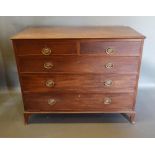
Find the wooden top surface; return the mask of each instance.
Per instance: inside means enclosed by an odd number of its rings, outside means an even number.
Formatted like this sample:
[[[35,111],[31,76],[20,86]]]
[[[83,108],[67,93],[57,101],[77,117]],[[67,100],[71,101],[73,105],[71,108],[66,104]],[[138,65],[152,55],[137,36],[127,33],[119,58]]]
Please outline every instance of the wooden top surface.
[[[116,38],[121,39],[125,38],[126,39],[140,39],[145,38],[143,35],[137,32],[133,29],[129,27],[123,26],[102,26],[78,27],[73,27],[67,26],[69,27],[31,27],[26,29],[12,37],[11,39],[81,39],[96,38],[101,39],[99,38],[107,39],[111,38],[115,39]]]

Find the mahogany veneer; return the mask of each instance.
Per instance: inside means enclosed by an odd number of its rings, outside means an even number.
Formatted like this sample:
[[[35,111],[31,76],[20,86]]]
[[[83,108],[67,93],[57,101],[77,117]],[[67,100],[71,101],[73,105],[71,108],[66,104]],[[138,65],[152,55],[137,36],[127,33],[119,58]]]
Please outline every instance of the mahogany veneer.
[[[37,72],[35,73],[44,72],[52,73],[55,72],[59,72],[68,73],[66,72],[73,73],[100,73],[114,73],[119,74],[117,73],[128,74],[137,74],[138,72],[138,65],[139,61],[138,57],[108,57],[90,56],[88,57],[87,55],[83,56],[84,55],[80,56],[21,56],[19,60],[20,65],[19,69],[21,73],[32,73]],[[110,62],[114,63],[113,64],[113,68],[111,69],[107,69],[106,66]],[[52,64],[52,68],[45,68],[44,66],[47,62]]]
[[[31,114],[48,113],[120,113],[127,114],[131,122],[135,124],[135,106],[138,83],[143,44],[144,36],[129,27],[117,26],[111,26],[107,27],[41,27],[29,28],[23,31],[11,38],[13,42],[19,76],[24,104],[24,111],[25,122],[28,123],[28,119]]]
[[[44,75],[36,74],[32,74],[26,75],[28,74],[22,74],[21,77],[21,83],[23,90],[23,92],[37,92],[35,93],[42,92],[53,92],[57,91],[62,92],[71,92],[90,93],[88,92],[95,93],[100,93],[105,92],[103,93],[110,92],[133,92],[136,87],[136,75],[125,75],[101,74],[103,75],[99,74],[98,75],[94,74],[85,74],[81,75],[77,74],[42,74]],[[47,87],[46,84],[49,81],[47,80],[52,80],[55,84],[51,87]],[[112,80],[112,82],[111,86],[106,86],[105,83],[108,80]]]
[[[78,112],[93,111],[100,111],[104,112],[105,111],[109,111],[113,112],[113,110],[118,111],[122,110],[123,111],[127,111],[132,110],[134,95],[135,94],[130,93],[122,94],[116,93],[118,94],[112,93],[106,94],[102,93],[94,94],[96,93],[91,94],[85,93],[79,94],[81,93],[71,93],[73,94],[67,93],[55,93],[53,94],[49,93],[35,94],[25,93],[24,96],[25,105],[25,110],[32,111],[32,112],[35,111],[60,111],[65,112],[65,111],[69,112],[80,111]],[[106,97],[110,97],[112,100],[113,104],[104,104],[104,98]],[[51,106],[48,104],[47,103],[50,98],[53,98],[58,102],[52,106]]]

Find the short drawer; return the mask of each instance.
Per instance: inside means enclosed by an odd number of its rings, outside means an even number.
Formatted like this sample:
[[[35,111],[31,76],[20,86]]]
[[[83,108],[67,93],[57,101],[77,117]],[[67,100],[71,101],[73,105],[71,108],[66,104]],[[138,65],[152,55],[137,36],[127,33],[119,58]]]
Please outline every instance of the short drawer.
[[[24,73],[35,72],[59,72],[78,73],[120,73],[125,74],[123,73],[129,74],[133,74],[138,73],[138,65],[139,61],[138,57],[111,57],[91,56],[44,56],[23,56],[19,57],[19,66],[20,72]]]
[[[76,54],[76,41],[72,40],[47,40],[49,39],[43,40],[31,40],[27,39],[29,40],[18,40],[14,41],[14,44],[16,48],[16,51],[17,55],[44,55],[61,54]]]
[[[100,54],[108,56],[138,56],[140,55],[141,47],[141,42],[137,41],[82,41],[80,44],[80,53],[83,54]]]
[[[43,74],[22,74],[21,77],[21,81],[22,87],[24,92],[70,92],[85,92],[83,93],[90,92],[95,92],[99,93],[104,92],[133,92],[135,88],[136,84],[136,75],[111,75],[113,74],[108,75],[98,74],[99,75],[88,74],[84,75],[74,74]]]
[[[53,111],[58,112],[56,111],[73,112],[81,112],[98,111],[96,112],[103,111],[107,111],[109,112],[115,110],[115,112],[118,111],[127,111],[132,110],[133,104],[134,95],[132,93],[126,94],[79,94],[71,93],[73,94],[59,93],[49,94],[51,93],[45,94],[29,94],[29,93],[23,95],[24,99],[24,106],[26,111]]]

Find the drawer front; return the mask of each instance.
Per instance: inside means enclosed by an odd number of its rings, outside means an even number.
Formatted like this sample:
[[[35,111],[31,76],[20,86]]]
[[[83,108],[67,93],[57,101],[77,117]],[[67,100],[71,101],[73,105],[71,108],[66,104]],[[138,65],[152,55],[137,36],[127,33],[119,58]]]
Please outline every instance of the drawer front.
[[[34,74],[30,75],[21,75],[21,82],[23,89],[24,92],[57,92],[55,91],[62,92],[85,92],[83,93],[90,92],[95,92],[99,93],[103,92],[133,92],[135,88],[136,84],[136,76],[134,75],[122,75],[124,76],[118,75],[111,75],[113,74],[107,75],[89,75],[67,74],[47,74],[42,75],[38,74]]]
[[[115,110],[116,111],[131,110],[133,105],[133,100],[134,96],[131,92],[131,94],[73,94],[75,93],[69,94],[61,93],[57,93],[49,94],[51,93],[43,94],[31,94],[27,93],[29,94],[24,94],[24,102],[25,110],[30,111],[72,111],[70,112],[77,111],[111,111]]]
[[[125,73],[129,74],[138,72],[138,64],[139,60],[138,57],[110,57],[90,56],[50,56],[52,57],[46,56],[23,56],[19,58],[19,64],[20,72],[61,72],[80,73]]]
[[[50,40],[46,39],[48,40],[19,40],[15,41],[16,51],[17,55],[44,55],[61,54],[76,54],[76,41],[72,40],[57,40],[59,41],[54,40]]]
[[[123,42],[115,41],[90,41],[84,42],[84,41],[80,43],[80,50],[81,54],[100,54],[108,56],[139,56],[140,54],[141,42],[135,41],[121,41]]]

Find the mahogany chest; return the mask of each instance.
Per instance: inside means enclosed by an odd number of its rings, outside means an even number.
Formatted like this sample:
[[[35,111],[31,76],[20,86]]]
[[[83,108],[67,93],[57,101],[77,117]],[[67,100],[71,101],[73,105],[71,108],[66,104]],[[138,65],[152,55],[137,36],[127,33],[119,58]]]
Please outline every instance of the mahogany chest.
[[[135,106],[139,75],[142,54],[143,42],[145,37],[131,28],[122,26],[108,26],[106,27],[35,27],[26,29],[11,38],[12,39],[17,65],[23,100],[24,106],[24,114],[25,122],[28,123],[29,116],[32,114],[57,113],[119,113],[126,114],[131,122],[135,124]]]

